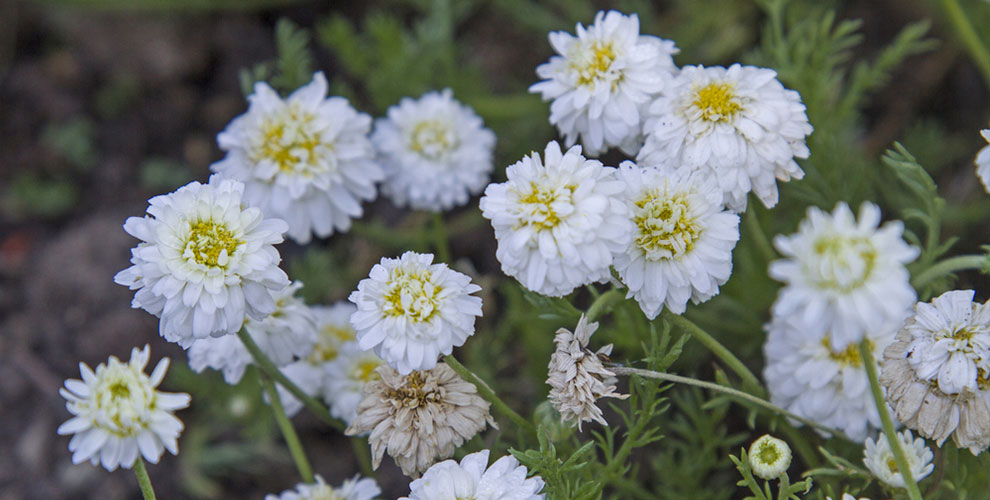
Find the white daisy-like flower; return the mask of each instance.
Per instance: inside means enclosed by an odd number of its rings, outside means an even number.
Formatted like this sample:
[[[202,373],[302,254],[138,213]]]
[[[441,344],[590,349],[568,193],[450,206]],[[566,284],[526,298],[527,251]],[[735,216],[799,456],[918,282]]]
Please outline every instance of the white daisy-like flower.
[[[776,479],[786,472],[792,460],[792,455],[790,447],[785,441],[767,434],[762,436],[751,444],[748,455],[749,463],[754,474],[758,477],[768,480]]]
[[[315,483],[301,483],[297,485],[295,490],[288,490],[278,495],[268,494],[264,500],[372,500],[382,493],[374,479],[357,476],[346,480],[338,487],[329,486],[320,475],[315,475]]]
[[[841,500],[857,500],[856,498],[852,495],[847,493],[843,493]],[[858,499],[859,500],[869,500],[871,499],[864,497],[862,497]],[[827,499],[828,500],[832,500],[832,497],[828,496],[830,497],[826,497]]]
[[[587,154],[595,156],[610,147],[620,147],[629,154],[634,154],[641,143],[641,118],[650,102],[673,78],[677,69],[671,57],[679,52],[673,42],[653,36],[641,35],[638,16],[634,14],[628,16],[616,11],[596,13],[594,23],[586,28],[577,23],[575,36],[563,31],[549,33],[549,41],[557,55],[537,68],[537,75],[544,80],[531,86],[529,92],[540,93],[544,101],[552,100],[550,123],[556,126],[569,146],[580,140]]]
[[[728,68],[695,66],[685,67],[652,104],[644,126],[645,142],[636,159],[641,164],[668,164],[676,168],[699,169],[716,178],[725,195],[725,203],[733,210],[739,212],[745,210],[748,192],[753,191],[765,206],[772,207],[779,201],[776,180],[801,179],[804,174],[794,158],[808,158],[809,152],[804,139],[814,130],[809,123],[799,94],[782,86],[773,70],[735,64]]]
[[[575,146],[562,154],[559,144],[553,140],[546,146],[543,162],[536,152],[507,168],[507,182],[489,185],[480,201],[483,216],[491,220],[498,243],[496,255],[504,272],[520,281],[527,289],[549,296],[563,296],[583,285],[609,279],[613,253],[624,252],[631,236],[631,225],[626,207],[620,196],[625,186],[614,175],[615,169],[581,156],[581,146]]]
[[[475,318],[481,316],[482,299],[469,294],[479,291],[480,287],[472,283],[469,276],[452,270],[444,263],[432,264],[433,255],[408,251],[397,259],[384,258],[372,268],[368,278],[360,281],[356,290],[350,294],[349,300],[358,307],[351,317],[351,324],[357,332],[357,341],[362,350],[373,349],[376,354],[403,375],[415,370],[429,369],[436,365],[439,355],[451,354],[453,347],[461,346],[474,331]]]
[[[147,345],[142,349],[133,348],[129,362],[124,363],[114,356],[110,357],[107,364],[99,364],[94,372],[87,364],[79,363],[82,379],[68,379],[58,392],[67,400],[66,407],[74,416],[57,429],[59,435],[74,434],[69,444],[73,463],[78,464],[88,459],[93,465],[100,464],[111,472],[119,467],[131,468],[140,455],[150,463],[157,463],[166,448],[173,455],[178,454],[177,439],[184,425],[172,412],[189,406],[190,398],[189,394],[160,392],[156,388],[164,379],[169,363],[168,357],[161,359],[149,377],[143,372],[149,361],[150,351]]]
[[[317,72],[311,83],[298,89],[285,99],[264,82],[256,82],[247,112],[234,119],[218,137],[218,144],[228,155],[210,167],[214,172],[246,183],[243,201],[262,210],[266,215],[284,219],[288,224],[288,235],[301,244],[309,242],[312,235],[327,237],[335,231],[348,231],[352,219],[362,216],[361,200],[373,200],[376,195],[375,183],[383,179],[383,172],[374,160],[374,149],[368,137],[372,121],[369,115],[358,112],[342,97],[327,97],[328,84],[322,72]]]
[[[872,438],[866,438],[864,452],[864,463],[876,478],[888,486],[896,488],[905,488],[906,484],[902,473],[898,469],[890,444],[885,434],[881,432],[875,442]],[[919,481],[929,475],[935,467],[931,462],[933,458],[933,453],[925,444],[925,440],[921,438],[915,439],[909,429],[895,434],[900,443],[914,480]]]
[[[768,334],[764,349],[765,359],[764,378],[773,403],[793,413],[828,427],[840,430],[853,440],[860,442],[882,425],[873,399],[868,378],[860,353],[858,344],[852,343],[840,350],[833,349],[829,336],[819,338],[808,334],[802,325],[793,318],[775,316],[766,328]],[[885,347],[893,341],[897,328],[892,326],[883,331],[870,334],[869,342],[876,360],[880,358]]]
[[[540,493],[545,483],[540,476],[534,476],[527,479],[528,470],[513,457],[508,455],[500,458],[488,467],[489,449],[465,455],[459,463],[454,460],[446,460],[430,467],[421,478],[414,480],[410,485],[411,492],[408,497],[403,497],[399,500],[541,500],[546,497]]]
[[[386,363],[373,352],[361,350],[355,341],[344,345],[336,358],[324,365],[323,376],[323,399],[329,403],[331,415],[349,424],[353,421],[358,404],[362,398],[364,388],[368,383],[379,379],[377,368]]]
[[[948,394],[960,393],[965,390],[976,392],[979,384],[990,385],[990,311],[990,301],[982,304],[973,301],[975,292],[971,290],[956,290],[943,293],[929,303],[917,303],[913,320],[903,328],[914,338],[908,347],[908,362],[921,380],[937,383],[939,389]]]
[[[598,329],[598,323],[587,323],[586,317],[582,315],[573,333],[563,327],[557,331],[554,340],[556,348],[550,359],[547,382],[551,387],[548,398],[552,405],[561,414],[561,420],[580,429],[583,422],[595,421],[603,425],[608,425],[601,410],[596,404],[597,399],[607,397],[624,399],[628,396],[616,392],[616,382],[615,373],[605,368],[598,356],[606,356],[610,354],[613,346],[609,344],[594,352],[588,349],[590,337]]]
[[[480,117],[469,107],[455,100],[449,88],[441,92],[430,92],[417,99],[403,98],[398,105],[390,107],[385,118],[376,119],[372,140],[378,152],[386,174],[382,190],[397,206],[437,212],[466,204],[470,196],[480,193],[487,184],[493,167],[494,133],[485,127]]]
[[[116,274],[114,281],[136,291],[131,307],[142,308],[160,318],[159,332],[167,340],[186,348],[195,340],[237,332],[247,317],[260,321],[275,310],[274,294],[289,284],[288,277],[278,266],[281,257],[273,245],[282,242],[286,224],[280,219],[265,219],[259,208],[242,208],[243,183],[212,176],[208,184],[193,182],[172,193],[150,198],[146,217],[129,217],[124,225],[124,230],[142,241],[132,251],[132,266]]]
[[[294,295],[302,286],[302,282],[297,281],[276,294],[275,309],[272,314],[260,321],[245,320],[244,327],[254,341],[269,359],[278,366],[284,366],[312,352],[316,337],[316,328],[313,315],[301,297]],[[253,363],[253,358],[238,336],[229,335],[222,337],[196,340],[188,350],[190,368],[197,372],[202,372],[207,367],[223,371],[224,379],[230,384],[238,384],[247,366]]]
[[[828,334],[833,350],[839,351],[873,333],[883,332],[887,328],[897,328],[916,299],[905,265],[917,258],[919,251],[902,240],[903,222],[890,221],[880,227],[880,209],[868,201],[861,206],[858,222],[846,203],[839,203],[831,215],[816,207],[809,207],[806,218],[800,223],[798,232],[789,236],[778,235],[773,243],[785,258],[770,263],[769,276],[785,283],[773,307],[773,314],[778,317],[796,317],[808,335],[821,338]]]
[[[978,177],[983,185],[985,190],[990,194],[990,144],[988,144],[979,150],[974,162],[976,166],[976,173]],[[990,141],[990,129],[985,129],[980,132],[982,137],[989,143]]]
[[[696,303],[707,301],[719,292],[719,286],[728,281],[732,268],[732,251],[739,237],[739,217],[722,209],[722,193],[714,179],[692,170],[667,168],[641,168],[630,162],[626,162],[618,169],[618,176],[625,184],[625,199],[633,226],[631,244],[614,256],[614,267],[628,289],[627,297],[634,297],[650,320],[656,318],[665,304],[673,313],[682,314],[689,299]]]

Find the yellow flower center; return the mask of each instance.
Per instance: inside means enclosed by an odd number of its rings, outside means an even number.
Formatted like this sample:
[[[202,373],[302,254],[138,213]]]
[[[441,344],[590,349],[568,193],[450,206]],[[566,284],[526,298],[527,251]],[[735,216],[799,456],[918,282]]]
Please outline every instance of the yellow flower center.
[[[306,169],[298,169],[300,165],[309,165],[315,156],[315,149],[320,143],[319,138],[309,133],[304,125],[314,117],[293,110],[289,112],[287,116],[281,117],[266,124],[263,131],[263,136],[260,147],[255,151],[254,160],[268,159],[276,164],[281,172],[290,172],[307,173]]]
[[[380,378],[375,370],[382,365],[382,361],[375,359],[363,359],[356,364],[358,365],[354,367],[350,374],[350,378],[353,380],[359,380],[363,382],[368,382],[376,380]]]
[[[781,457],[777,445],[769,441],[762,443],[757,453],[758,460],[764,464],[771,465],[776,463]]]
[[[234,234],[223,224],[211,220],[200,220],[192,224],[184,248],[184,254],[187,258],[192,257],[197,263],[211,267],[225,267],[229,259],[244,241],[236,238]]]
[[[886,466],[887,465],[891,473],[895,474],[899,473],[899,469],[894,458],[890,456],[887,460]]]
[[[819,238],[814,243],[813,250],[817,256],[811,270],[818,286],[848,292],[861,286],[869,279],[876,265],[877,252],[869,238],[863,237],[848,237],[828,235]]]
[[[335,325],[327,325],[320,330],[320,334],[315,345],[313,350],[308,359],[311,364],[319,364],[336,359],[339,353],[339,348],[342,343],[356,339],[355,331],[348,327],[342,327]]]
[[[717,122],[725,122],[731,119],[742,108],[737,96],[733,92],[733,88],[731,84],[725,83],[711,83],[697,91],[696,97],[694,101],[694,105],[701,110],[703,119],[708,121]]]
[[[691,215],[687,194],[679,193],[669,197],[664,189],[656,188],[648,191],[645,196],[635,203],[633,219],[637,229],[634,242],[650,260],[669,259],[678,259],[692,250],[694,245],[702,233],[702,228]]]
[[[584,86],[593,86],[610,68],[617,55],[611,42],[603,43],[599,41],[595,41],[586,49],[581,51],[571,67],[578,72],[577,84]]]
[[[522,216],[524,225],[532,225],[539,231],[551,229],[560,223],[561,219],[570,213],[573,208],[571,204],[571,197],[575,188],[574,186],[568,185],[555,188],[545,185],[538,185],[534,182],[530,182],[530,191],[521,195],[518,202],[523,205]],[[566,213],[561,213],[562,208]]]
[[[859,348],[859,344],[855,343],[850,343],[844,350],[837,352],[833,350],[831,346],[830,337],[827,335],[822,338],[822,345],[828,350],[830,359],[839,364],[845,366],[857,367],[862,366],[862,360]],[[867,340],[868,347],[872,350],[873,346],[871,341]]]
[[[435,160],[445,154],[456,146],[456,138],[453,132],[446,123],[436,120],[423,120],[415,125],[410,135],[409,144],[409,148],[413,151],[426,158]]]
[[[432,283],[432,274],[426,270],[409,273],[400,268],[393,270],[387,291],[384,295],[384,302],[383,306],[384,314],[388,316],[404,316],[415,322],[423,322],[430,321],[436,313],[442,288]]]
[[[97,373],[98,380],[91,395],[96,415],[94,424],[108,432],[120,437],[128,437],[136,435],[146,424],[143,419],[149,409],[155,409],[155,394],[145,376],[132,370],[129,365],[111,359],[109,366]]]
[[[441,401],[443,395],[439,391],[425,389],[426,381],[425,377],[421,371],[414,371],[405,377],[403,386],[396,389],[386,389],[385,396],[390,399],[393,403],[400,407],[415,408],[424,407],[429,404]]]

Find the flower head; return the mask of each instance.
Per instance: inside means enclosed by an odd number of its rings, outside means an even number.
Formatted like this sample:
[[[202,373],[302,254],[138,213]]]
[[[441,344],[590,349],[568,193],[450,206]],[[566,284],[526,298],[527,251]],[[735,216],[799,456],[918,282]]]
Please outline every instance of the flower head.
[[[990,144],[989,144],[979,151],[974,161],[976,168],[976,173],[978,177],[983,185],[985,190],[990,194]],[[983,139],[990,143],[990,133],[990,129],[985,129],[980,132]]]
[[[562,420],[578,426],[579,431],[583,422],[592,420],[608,426],[601,409],[596,405],[597,399],[607,397],[623,399],[629,396],[617,393],[615,373],[605,368],[598,356],[607,356],[612,350],[611,343],[592,353],[587,347],[591,336],[598,328],[598,323],[587,323],[586,317],[582,315],[574,332],[562,328],[557,331],[554,341],[556,349],[549,362],[547,383],[551,386],[549,399],[554,407],[561,415]]]
[[[673,167],[701,170],[716,179],[725,195],[725,202],[733,210],[739,212],[745,210],[748,192],[753,191],[765,206],[774,207],[778,199],[776,180],[800,179],[805,175],[793,158],[807,158],[809,154],[804,138],[812,132],[799,94],[783,87],[772,70],[735,64],[728,68],[695,66],[684,67],[679,74],[650,106],[649,116],[644,125],[645,142],[636,159],[640,164],[667,164]]]
[[[539,475],[526,479],[528,472],[513,456],[503,456],[489,467],[489,450],[483,450],[465,456],[459,463],[453,460],[446,460],[430,467],[421,478],[414,480],[410,486],[411,491],[408,497],[403,497],[399,500],[458,500],[462,499],[483,500],[542,500],[545,495],[539,494],[545,483]]]
[[[618,176],[625,184],[625,199],[633,226],[631,244],[615,256],[614,265],[622,281],[628,288],[627,296],[635,298],[646,315],[653,320],[665,305],[674,313],[684,313],[688,299],[698,304],[717,294],[720,286],[728,280],[732,267],[732,251],[739,236],[739,217],[722,209],[722,194],[715,181],[694,171],[665,168],[640,168],[626,161],[618,170]]]
[[[130,468],[138,458],[138,453],[151,463],[157,463],[166,448],[172,454],[178,454],[177,441],[184,424],[173,415],[173,411],[188,407],[191,398],[188,394],[159,392],[156,388],[163,380],[169,364],[168,358],[161,359],[149,377],[143,372],[149,360],[150,352],[147,345],[142,349],[132,348],[130,362],[124,363],[114,356],[110,357],[107,364],[99,364],[94,372],[86,363],[80,363],[81,379],[68,379],[59,393],[67,400],[66,407],[73,417],[58,428],[58,435],[74,434],[69,443],[73,464],[88,460],[94,465],[100,463],[111,472],[118,467]]]
[[[356,476],[343,482],[341,486],[335,488],[328,485],[321,476],[315,475],[315,483],[301,483],[297,485],[295,490],[288,490],[278,495],[268,494],[264,500],[371,500],[380,495],[381,491],[374,479]]]
[[[433,256],[409,251],[397,259],[385,258],[371,269],[369,278],[360,281],[357,290],[350,294],[349,300],[358,307],[351,317],[351,323],[357,333],[358,344],[362,350],[374,349],[375,353],[403,375],[415,370],[430,369],[435,365],[440,354],[450,354],[453,347],[461,346],[474,331],[475,318],[481,315],[482,299],[469,295],[481,289],[466,275],[452,270],[444,263],[432,264]]]
[[[857,221],[846,203],[839,203],[831,215],[815,207],[810,207],[796,234],[776,237],[773,244],[786,258],[770,263],[770,276],[785,283],[773,308],[773,315],[781,317],[794,317],[810,335],[820,339],[828,334],[833,350],[839,351],[867,336],[879,334],[899,327],[916,296],[905,265],[917,257],[919,251],[902,240],[903,225],[900,221],[888,222],[879,228],[880,209],[872,203],[863,203]]]
[[[562,31],[549,33],[549,41],[557,54],[536,69],[538,76],[544,80],[531,86],[530,92],[539,92],[544,100],[552,100],[550,121],[564,136],[568,147],[580,139],[587,154],[595,156],[607,148],[619,146],[632,155],[641,143],[641,115],[653,97],[669,83],[677,70],[671,57],[679,51],[671,41],[640,34],[638,15],[627,16],[615,11],[596,13],[594,23],[587,27],[576,25],[577,36]]]
[[[432,369],[412,372],[403,376],[391,367],[383,366],[376,369],[381,379],[366,384],[363,397],[356,409],[356,416],[347,429],[346,435],[356,435],[370,432],[369,438],[374,468],[378,468],[386,451],[407,476],[418,476],[435,462],[452,456],[456,448],[489,425],[497,427],[489,412],[490,403],[478,396],[476,386],[460,378],[446,363],[438,363]]]
[[[371,126],[371,116],[358,112],[342,97],[327,97],[328,84],[322,72],[314,73],[312,82],[283,99],[265,82],[256,82],[247,112],[234,119],[218,137],[219,146],[228,156],[211,166],[213,172],[246,183],[244,202],[263,210],[265,214],[283,219],[288,222],[288,236],[300,243],[307,243],[313,234],[323,238],[337,231],[348,231],[351,219],[362,215],[361,200],[372,200],[376,196],[375,183],[383,179],[382,169],[374,162],[374,151],[368,136]]]
[[[114,281],[136,291],[131,307],[141,308],[161,318],[159,332],[167,340],[186,348],[195,340],[237,332],[247,317],[260,321],[275,310],[274,294],[289,284],[288,277],[278,266],[281,258],[273,245],[282,242],[286,224],[279,219],[265,219],[258,208],[242,208],[243,183],[212,176],[208,184],[193,182],[169,194],[149,199],[148,217],[128,217],[123,230],[143,241],[132,250],[132,266],[116,274]]]
[[[748,455],[749,463],[755,475],[766,480],[776,479],[786,472],[791,463],[792,455],[790,448],[785,441],[768,435],[764,435],[752,443]]]
[[[558,143],[550,141],[545,150],[543,162],[536,152],[507,168],[507,182],[489,185],[480,201],[483,216],[491,220],[498,243],[496,255],[504,272],[520,281],[527,289],[550,296],[564,296],[581,285],[609,279],[612,254],[622,252],[627,246],[631,230],[626,208],[619,195],[625,186],[612,175],[615,169],[584,157],[578,145],[562,153]]]
[[[442,92],[429,92],[417,100],[403,98],[398,105],[389,108],[386,118],[377,119],[372,140],[381,157],[386,173],[383,191],[396,205],[437,212],[467,203],[470,195],[478,194],[487,184],[493,165],[494,134],[470,108],[453,99],[451,90],[447,89]]]
[[[331,414],[349,424],[353,421],[357,407],[362,398],[364,388],[369,383],[380,379],[377,369],[386,363],[373,352],[361,350],[356,342],[351,342],[344,345],[336,359],[326,363],[323,368],[323,377],[322,393],[324,400],[328,402]]]
[[[885,434],[881,432],[876,442],[871,438],[867,438],[864,444],[864,462],[868,469],[882,482],[890,487],[905,488],[906,484],[902,474],[897,465],[889,442]],[[930,474],[935,467],[931,462],[933,458],[933,453],[925,444],[924,439],[920,438],[914,439],[910,431],[906,430],[895,434],[905,455],[914,480],[919,481]]]

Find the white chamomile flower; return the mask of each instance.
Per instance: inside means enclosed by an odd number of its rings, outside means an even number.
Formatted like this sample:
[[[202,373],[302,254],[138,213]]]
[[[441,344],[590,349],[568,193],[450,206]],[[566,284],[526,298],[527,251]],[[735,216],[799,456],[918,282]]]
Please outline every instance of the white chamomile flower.
[[[985,190],[990,194],[990,144],[989,144],[979,151],[975,159],[976,173],[978,177],[983,185]],[[990,133],[990,129],[985,129],[980,132],[983,139],[990,143]]]
[[[768,435],[764,435],[752,443],[748,455],[749,463],[755,476],[768,480],[776,479],[786,472],[792,460],[792,454],[789,446],[785,441]]]
[[[373,352],[361,350],[355,341],[344,345],[336,358],[324,365],[323,377],[325,381],[323,387],[323,399],[329,403],[331,415],[342,420],[349,425],[354,418],[357,405],[361,401],[364,389],[367,383],[380,379],[376,369],[386,363]]]
[[[779,201],[776,180],[800,179],[805,175],[793,158],[807,158],[809,154],[804,138],[814,130],[809,123],[799,94],[782,86],[773,70],[735,64],[728,68],[718,67],[688,66],[667,86],[649,108],[649,116],[644,126],[645,142],[636,159],[641,164],[668,164],[676,168],[699,169],[716,178],[724,193],[727,206],[737,212],[745,210],[748,192],[753,191],[765,206],[772,207]]]
[[[167,340],[186,348],[195,340],[238,332],[247,316],[259,321],[276,309],[273,295],[290,283],[285,273],[278,266],[281,257],[273,245],[282,242],[286,224],[280,219],[265,219],[260,209],[242,207],[243,183],[212,176],[208,184],[192,182],[172,193],[150,198],[146,217],[129,217],[124,225],[124,230],[142,241],[132,251],[132,266],[116,274],[114,281],[136,291],[131,307],[139,307],[160,318],[159,332]]]
[[[313,314],[300,297],[294,295],[302,286],[302,282],[297,281],[276,295],[275,310],[272,314],[260,321],[245,321],[244,328],[266,356],[278,366],[288,365],[296,359],[307,355],[312,351],[316,338],[316,329]],[[239,382],[247,366],[253,363],[253,358],[238,336],[230,335],[222,337],[196,340],[188,350],[190,368],[197,372],[202,372],[207,367],[223,371],[224,379],[230,384],[235,384]]]
[[[383,172],[374,160],[374,150],[368,137],[372,121],[369,115],[358,112],[342,97],[327,97],[328,84],[322,72],[317,72],[311,83],[298,89],[285,99],[264,82],[256,82],[247,112],[234,119],[218,137],[219,147],[228,153],[224,159],[212,165],[211,169],[219,174],[245,183],[244,202],[263,210],[266,215],[284,219],[288,224],[288,236],[302,244],[309,242],[312,235],[327,237],[335,231],[348,231],[352,219],[362,215],[361,200],[373,200],[376,195],[375,183],[383,179]]]
[[[357,476],[346,480],[338,487],[333,487],[327,484],[321,476],[315,475],[315,483],[301,483],[297,485],[295,490],[288,490],[278,495],[268,494],[264,500],[372,500],[380,495],[381,491],[374,479]]]
[[[398,105],[390,107],[385,118],[377,119],[372,139],[386,173],[382,190],[397,206],[438,212],[466,204],[470,196],[480,193],[487,184],[493,167],[494,133],[485,127],[480,117],[469,107],[453,99],[451,90],[447,89],[441,92],[430,92],[417,99],[403,98]]]
[[[867,202],[861,206],[858,222],[846,203],[839,203],[831,215],[816,207],[809,207],[806,218],[799,225],[798,232],[789,236],[778,235],[773,243],[785,258],[770,263],[769,276],[785,283],[773,307],[774,316],[797,318],[807,334],[820,339],[828,333],[833,350],[839,351],[867,336],[898,327],[916,298],[905,266],[919,255],[918,249],[902,241],[903,223],[894,220],[878,227],[881,219],[879,207]]]
[[[540,476],[534,476],[527,479],[528,470],[509,454],[500,458],[488,467],[489,449],[465,455],[459,463],[454,460],[447,460],[432,465],[421,477],[410,484],[411,491],[408,497],[402,497],[400,500],[541,500],[546,497],[540,493],[545,483]]]
[[[774,316],[766,328],[768,334],[764,348],[765,359],[764,378],[773,403],[795,414],[831,428],[840,430],[852,440],[860,441],[882,426],[871,392],[869,381],[857,343],[851,343],[841,350],[833,349],[829,336],[819,337],[808,335],[804,328],[792,318]],[[897,328],[889,328],[884,331],[870,334],[869,341],[875,360],[881,357],[885,347],[893,341]]]
[[[614,267],[628,289],[627,297],[634,297],[650,320],[657,317],[664,305],[676,314],[684,313],[688,299],[699,304],[719,293],[719,286],[728,281],[732,268],[732,251],[739,237],[739,217],[723,209],[722,193],[714,179],[686,169],[656,168],[640,168],[629,161],[619,167],[618,176],[625,184],[625,199],[633,225],[631,244],[614,255]]]
[[[480,287],[472,283],[469,276],[452,270],[444,263],[433,264],[433,255],[409,251],[397,259],[384,258],[372,268],[368,278],[360,281],[357,290],[350,294],[349,300],[358,307],[351,317],[351,323],[357,333],[358,344],[362,350],[373,349],[375,353],[404,376],[414,370],[426,370],[435,366],[439,355],[451,354],[453,347],[461,346],[474,331],[475,318],[481,315],[482,299],[469,294],[479,291]]]
[[[919,379],[937,383],[939,389],[946,394],[955,394],[965,391],[976,392],[979,384],[990,384],[990,301],[983,303],[973,302],[975,292],[971,290],[957,290],[944,293],[929,303],[918,303],[915,308],[915,316],[904,328],[913,338],[908,347],[908,362],[915,371]]]
[[[864,452],[864,463],[874,476],[888,486],[896,488],[905,488],[906,484],[902,474],[898,469],[891,447],[884,433],[880,433],[876,442],[871,438],[866,438]],[[933,453],[925,444],[925,440],[921,438],[915,439],[909,430],[894,434],[900,443],[914,480],[919,481],[929,475],[935,467],[931,462],[933,458]]]
[[[552,99],[550,121],[565,137],[566,145],[572,145],[580,139],[587,154],[595,156],[610,147],[620,147],[629,154],[634,154],[641,142],[641,118],[650,102],[672,79],[677,70],[671,56],[679,52],[673,42],[653,36],[641,35],[638,16],[634,14],[628,16],[616,11],[596,13],[595,22],[586,28],[578,23],[575,36],[563,31],[551,32],[548,39],[557,55],[537,68],[537,75],[545,80],[530,86],[530,92],[539,92],[545,101]]]
[[[111,472],[119,467],[131,468],[140,455],[150,463],[157,463],[166,448],[173,455],[178,454],[177,439],[184,425],[172,412],[189,406],[190,398],[189,394],[160,392],[156,388],[164,379],[169,363],[168,357],[161,359],[149,377],[143,372],[149,361],[150,352],[147,345],[142,349],[132,348],[130,362],[124,363],[114,356],[110,357],[107,364],[99,364],[94,372],[86,363],[80,363],[81,379],[68,379],[59,392],[67,400],[66,407],[73,417],[58,428],[58,435],[74,434],[69,444],[69,450],[73,452],[72,461],[77,464],[88,460],[94,465],[100,464]]]
[[[562,296],[585,284],[608,280],[613,253],[622,252],[628,244],[632,228],[627,209],[620,196],[625,185],[614,177],[615,169],[581,156],[581,146],[575,146],[562,154],[559,144],[553,140],[546,146],[543,162],[536,152],[507,168],[507,182],[488,185],[480,202],[483,216],[491,220],[498,243],[496,255],[504,272],[520,281],[528,289],[548,296]]]
[[[841,500],[858,500],[852,495],[847,493],[843,493]],[[865,497],[862,497],[858,499],[861,500],[871,500]],[[826,497],[827,500],[832,500],[832,497],[828,496],[830,497]]]

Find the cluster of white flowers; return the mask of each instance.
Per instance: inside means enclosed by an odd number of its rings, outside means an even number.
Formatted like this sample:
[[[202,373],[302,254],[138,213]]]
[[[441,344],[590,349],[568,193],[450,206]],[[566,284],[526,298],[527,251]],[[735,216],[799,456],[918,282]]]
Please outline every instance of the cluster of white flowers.
[[[881,433],[878,437],[876,442],[871,438],[866,439],[864,447],[864,463],[867,467],[880,481],[889,486],[897,488],[905,488],[906,484],[903,475],[898,469],[891,446],[885,434]],[[934,466],[931,462],[933,458],[933,453],[925,444],[924,439],[919,438],[915,439],[910,431],[896,433],[896,438],[899,442],[909,466],[911,475],[915,481],[919,481],[930,474],[934,470]]]
[[[264,500],[373,500],[381,494],[381,490],[374,479],[357,476],[346,480],[338,487],[333,487],[327,484],[321,476],[316,475],[314,483],[299,483],[295,490],[288,490],[278,495],[268,494]]]

